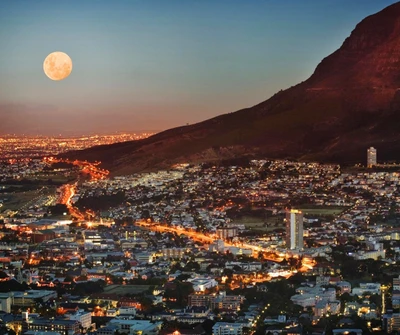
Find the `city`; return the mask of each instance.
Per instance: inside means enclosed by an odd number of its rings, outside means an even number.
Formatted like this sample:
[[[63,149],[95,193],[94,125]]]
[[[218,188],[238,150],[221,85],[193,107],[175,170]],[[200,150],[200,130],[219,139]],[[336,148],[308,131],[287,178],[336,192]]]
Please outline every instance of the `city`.
[[[0,335],[400,335],[400,0],[215,1],[177,0],[16,1],[1,0],[0,11]]]
[[[0,160],[11,159],[25,159],[29,158],[50,156],[73,150],[80,150],[98,145],[103,145],[115,143],[143,139],[154,134],[150,132],[143,132],[143,133],[102,135],[68,136],[61,136],[56,137],[48,136],[40,136],[0,135]]]
[[[222,332],[229,326],[229,332],[237,335],[279,333],[301,334],[305,331],[316,333],[345,326],[356,331],[391,332],[399,325],[400,241],[399,172],[381,171],[385,165],[377,165],[377,150],[369,148],[365,167],[353,167],[345,171],[338,165],[293,162],[285,160],[234,160],[216,164],[178,164],[165,171],[111,177],[97,164],[53,158],[4,161],[1,177],[0,214],[2,229],[0,298],[7,326],[18,334],[33,330],[67,332],[76,328],[88,333],[112,334],[116,331],[131,334],[141,331],[150,334],[177,331]]]

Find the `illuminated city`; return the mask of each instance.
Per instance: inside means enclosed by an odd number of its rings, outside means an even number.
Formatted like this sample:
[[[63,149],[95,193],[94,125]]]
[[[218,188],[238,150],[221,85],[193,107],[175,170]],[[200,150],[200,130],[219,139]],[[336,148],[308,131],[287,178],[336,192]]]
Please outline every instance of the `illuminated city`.
[[[400,0],[221,1],[204,0],[124,1],[99,0],[93,1],[1,0],[0,11],[0,335],[400,335]]]
[[[103,145],[121,142],[143,139],[152,135],[154,133],[146,132],[141,133],[104,135],[93,135],[69,137],[60,136],[56,137],[34,136],[0,135],[0,160],[7,159],[15,159],[41,157],[56,155],[68,151],[85,149],[97,145]]]
[[[397,301],[394,295],[388,294],[388,289],[398,279],[390,275],[398,270],[400,230],[382,222],[389,212],[395,218],[400,209],[392,202],[400,197],[395,185],[400,177],[399,172],[344,172],[339,166],[314,163],[298,163],[285,160],[252,160],[234,164],[176,164],[168,170],[114,177],[98,163],[52,157],[3,162],[0,217],[3,223],[2,241],[9,241],[3,247],[3,269],[7,281],[26,282],[39,293],[43,287],[49,293],[54,289],[78,290],[89,285],[107,285],[102,290],[94,288],[89,300],[97,302],[95,308],[87,306],[84,312],[92,318],[117,313],[124,316],[126,306],[135,306],[130,313],[151,313],[156,319],[168,317],[195,323],[205,316],[193,316],[185,310],[206,306],[206,317],[221,318],[244,313],[251,321],[244,326],[254,330],[267,326],[274,315],[281,317],[302,311],[313,311],[312,325],[318,325],[323,319],[323,313],[348,316],[354,311],[372,323],[382,311],[376,306],[374,297],[382,295],[379,301],[384,309],[395,308]],[[116,292],[128,292],[130,288],[150,285],[158,287],[152,292],[155,302],[147,306],[140,293],[127,299],[118,293],[110,306],[108,299]],[[53,315],[69,315],[65,309],[70,306],[52,294],[48,314]],[[182,299],[170,285],[182,285],[189,287],[184,300],[179,302],[184,311],[182,315],[168,309]],[[272,288],[284,281],[286,298],[274,300]],[[34,302],[26,304],[33,312],[39,308]],[[351,284],[357,276],[363,276],[363,283]],[[49,264],[58,275],[48,277]],[[251,312],[250,307],[265,304],[264,308]],[[14,301],[9,310],[22,307]],[[344,300],[352,292],[356,300]],[[210,300],[220,301],[218,305],[205,303]],[[156,311],[159,307],[164,311],[161,318]],[[9,270],[12,264],[16,264],[18,271]],[[378,268],[381,274],[371,271],[372,267]],[[295,290],[290,286],[302,284]]]

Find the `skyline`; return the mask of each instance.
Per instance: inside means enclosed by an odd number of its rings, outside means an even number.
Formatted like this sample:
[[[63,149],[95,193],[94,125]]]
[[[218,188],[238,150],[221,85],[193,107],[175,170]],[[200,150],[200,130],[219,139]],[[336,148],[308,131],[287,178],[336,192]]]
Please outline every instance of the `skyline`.
[[[95,6],[74,1],[53,3],[44,1],[9,1],[3,5],[0,14],[0,113],[1,120],[0,133],[35,134],[49,135],[124,131],[161,130],[196,122],[251,106],[265,100],[278,91],[287,88],[307,79],[321,60],[340,47],[343,41],[363,18],[397,1],[314,1],[292,2],[254,1],[250,4],[239,1],[201,2],[163,1],[97,1]],[[54,83],[45,76],[42,67],[45,57],[52,51],[64,51],[72,58],[73,68],[71,76],[61,82]]]

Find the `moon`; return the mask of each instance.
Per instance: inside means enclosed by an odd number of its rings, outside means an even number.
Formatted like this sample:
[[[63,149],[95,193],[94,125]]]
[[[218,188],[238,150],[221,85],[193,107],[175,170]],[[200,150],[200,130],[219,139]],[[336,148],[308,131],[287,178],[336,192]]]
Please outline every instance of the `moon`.
[[[69,76],[72,70],[72,61],[70,57],[64,52],[57,51],[49,54],[45,59],[43,65],[43,69],[46,76],[52,80],[57,81],[63,80]]]

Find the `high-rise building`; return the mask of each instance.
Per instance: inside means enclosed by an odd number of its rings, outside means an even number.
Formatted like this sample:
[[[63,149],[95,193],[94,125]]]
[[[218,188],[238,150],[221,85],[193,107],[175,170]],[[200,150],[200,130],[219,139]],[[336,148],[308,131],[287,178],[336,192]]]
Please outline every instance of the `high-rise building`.
[[[400,330],[400,313],[392,313],[388,314],[384,314],[382,317],[383,328],[387,333],[391,333]]]
[[[398,278],[393,278],[393,284],[392,289],[393,287],[392,294],[392,307],[396,309],[399,308],[400,308],[400,276],[396,277]]]
[[[227,240],[237,236],[238,234],[238,228],[236,227],[218,227],[216,232],[218,237],[219,238],[223,240]]]
[[[371,167],[377,165],[377,151],[374,147],[370,147],[367,151],[367,167]]]
[[[400,275],[396,278],[397,277],[393,278],[393,291],[400,291]]]
[[[287,248],[292,249],[303,249],[303,215],[301,211],[292,209],[287,211],[286,212],[285,225],[286,223],[286,244]]]
[[[165,248],[161,250],[164,259],[180,259],[184,256],[185,252],[188,249],[184,248]]]

